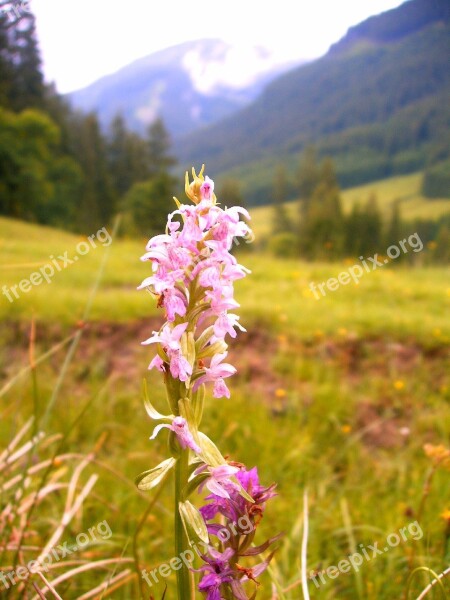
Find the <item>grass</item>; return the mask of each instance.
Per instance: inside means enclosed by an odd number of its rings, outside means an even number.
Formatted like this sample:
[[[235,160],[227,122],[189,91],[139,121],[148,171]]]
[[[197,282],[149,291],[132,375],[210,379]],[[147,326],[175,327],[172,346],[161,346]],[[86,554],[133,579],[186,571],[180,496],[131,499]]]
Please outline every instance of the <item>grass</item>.
[[[238,285],[244,320],[251,326],[261,325],[275,332],[288,328],[296,338],[307,340],[322,336],[336,336],[343,329],[356,336],[394,335],[406,338],[411,335],[425,343],[444,342],[450,338],[450,324],[446,318],[450,300],[450,288],[445,267],[434,267],[410,269],[384,267],[363,275],[358,286],[351,283],[317,300],[310,288],[310,282],[321,283],[349,268],[353,261],[337,263],[307,263],[296,260],[282,260],[245,252],[240,258],[252,271],[252,275]],[[107,249],[100,245],[53,277],[50,283],[43,282],[26,293],[17,290],[20,297],[11,304],[3,294],[0,299],[0,318],[23,321],[35,315],[39,322],[73,326],[80,320],[102,258]],[[112,243],[103,279],[92,306],[91,317],[93,321],[127,322],[132,319],[143,319],[157,314],[154,301],[144,292],[136,292],[136,286],[148,273],[148,265],[138,260],[144,249],[144,242],[117,240]],[[3,253],[2,284],[12,287],[50,261],[49,256],[61,256],[67,251],[70,258],[76,254],[76,245],[83,238],[18,222],[0,219],[0,241]]]
[[[423,485],[433,466],[422,447],[427,443],[448,445],[448,408],[450,389],[448,362],[450,288],[447,269],[435,267],[398,268],[388,265],[364,276],[359,285],[346,285],[317,301],[309,288],[310,281],[319,283],[349,268],[349,263],[310,264],[246,252],[238,260],[252,269],[252,275],[237,284],[237,297],[242,305],[242,320],[248,330],[231,349],[231,362],[238,367],[230,401],[208,401],[204,421],[206,434],[219,441],[222,452],[251,466],[257,463],[263,483],[278,482],[278,497],[267,508],[260,539],[282,530],[286,533],[269,574],[264,574],[260,600],[270,599],[271,578],[278,583],[280,600],[300,599],[300,556],[303,491],[308,487],[309,514],[308,572],[336,565],[362,544],[385,547],[387,536],[409,526],[420,516],[421,539],[411,536],[372,561],[364,561],[358,572],[343,573],[317,588],[310,582],[311,599],[379,599],[402,598],[411,569],[422,565],[440,573],[449,561],[449,526],[443,515],[448,506],[448,471],[436,469],[422,510]],[[147,516],[145,512],[154,495],[138,493],[132,481],[136,475],[168,457],[165,435],[150,443],[151,425],[142,406],[141,381],[146,376],[153,403],[164,410],[164,388],[157,373],[145,371],[152,353],[139,345],[162,320],[151,298],[134,288],[148,274],[148,265],[138,262],[145,241],[115,240],[87,324],[65,375],[45,432],[63,434],[64,444],[60,451],[87,455],[97,447],[97,460],[86,468],[86,475],[100,475],[92,493],[68,530],[64,542],[106,518],[113,532],[110,553],[115,557],[130,556],[136,525],[144,518],[137,548],[142,565],[149,571],[172,558],[171,486],[164,490]],[[77,330],[106,248],[101,245],[47,282],[35,287],[12,303],[0,296],[2,385],[10,383],[0,395],[2,401],[0,435],[1,446],[6,446],[16,431],[35,412],[42,416],[55,388],[69,346],[57,348],[33,373],[26,370],[29,363],[28,340],[32,317],[36,320],[35,358],[51,350],[66,336]],[[56,255],[74,256],[80,237],[0,218],[2,285],[14,286]],[[76,598],[114,574],[112,567],[101,574],[80,576],[59,590],[65,600]],[[52,522],[50,509],[37,512],[37,529],[44,545]],[[139,598],[137,578],[113,593],[114,599]],[[415,575],[409,598],[416,598],[431,578],[423,571]],[[144,592],[161,599],[165,588],[163,579]],[[167,598],[174,598],[174,577],[168,579]],[[437,586],[427,597],[440,598]]]
[[[402,218],[409,222],[418,218],[436,219],[450,211],[450,199],[428,199],[421,195],[422,172],[408,175],[394,177],[341,191],[341,195],[344,212],[350,212],[352,207],[355,203],[364,204],[371,194],[375,194],[380,208],[385,218],[389,218],[393,203],[399,200]],[[269,206],[252,208],[252,220],[255,230],[261,238],[270,235],[273,209]],[[293,219],[297,219],[298,211],[297,202],[288,202],[286,206],[289,214]]]

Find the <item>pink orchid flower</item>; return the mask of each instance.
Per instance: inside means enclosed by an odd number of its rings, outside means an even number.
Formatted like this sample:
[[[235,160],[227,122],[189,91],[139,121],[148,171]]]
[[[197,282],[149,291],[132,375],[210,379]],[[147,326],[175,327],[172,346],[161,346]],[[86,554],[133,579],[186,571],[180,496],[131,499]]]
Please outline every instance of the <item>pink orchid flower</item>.
[[[230,499],[230,494],[226,487],[231,491],[232,490],[239,489],[239,486],[230,479],[230,478],[238,473],[240,469],[229,465],[223,465],[216,467],[209,467],[206,465],[202,465],[193,473],[198,474],[208,470],[209,476],[199,487],[199,491],[200,493],[205,485],[209,491],[220,497]]]
[[[222,361],[227,355],[227,353],[221,353],[212,357],[210,367],[206,367],[204,375],[201,375],[194,383],[193,389],[194,393],[202,383],[210,382],[214,382],[213,396],[217,398],[224,397],[230,397],[230,392],[223,379],[233,375],[236,373],[236,369],[230,364],[226,363],[222,363]]]
[[[201,453],[201,448],[196,443],[189,429],[187,422],[183,417],[178,416],[173,419],[172,424],[161,424],[156,426],[150,439],[151,440],[155,439],[158,434],[163,428],[167,428],[175,433],[180,444],[183,449],[188,448],[199,454]]]

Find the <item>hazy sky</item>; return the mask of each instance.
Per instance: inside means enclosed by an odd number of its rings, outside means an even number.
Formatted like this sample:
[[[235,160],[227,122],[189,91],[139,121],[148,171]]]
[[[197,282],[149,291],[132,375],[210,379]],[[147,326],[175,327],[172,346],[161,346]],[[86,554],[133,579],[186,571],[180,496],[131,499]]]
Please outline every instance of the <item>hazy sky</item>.
[[[221,38],[236,44],[251,44],[267,46],[279,59],[300,59],[320,56],[352,26],[369,16],[400,5],[400,0],[244,0],[30,0],[29,4],[37,18],[37,26],[46,80],[55,81],[60,92],[66,92],[83,87],[102,76],[115,71],[136,59],[156,51],[185,41],[206,38]]]

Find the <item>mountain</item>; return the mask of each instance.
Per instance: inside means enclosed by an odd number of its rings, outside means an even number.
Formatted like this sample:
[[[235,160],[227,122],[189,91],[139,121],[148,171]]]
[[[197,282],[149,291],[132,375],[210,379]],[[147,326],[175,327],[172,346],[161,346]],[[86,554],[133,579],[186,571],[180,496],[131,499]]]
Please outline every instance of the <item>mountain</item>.
[[[68,99],[74,107],[84,111],[97,111],[103,126],[107,127],[118,112],[122,113],[131,128],[141,133],[156,117],[161,116],[172,135],[176,137],[216,121],[236,111],[254,100],[266,84],[282,72],[292,67],[293,63],[278,63],[269,52],[263,48],[246,46],[236,47],[219,40],[207,39],[177,45],[142,58],[112,74],[102,78],[85,88],[68,94]]]
[[[411,172],[450,157],[450,2],[446,0],[410,0],[397,8],[373,17],[354,27],[320,59],[285,73],[269,84],[253,103],[216,124],[178,140],[177,151],[183,167],[206,162],[209,173],[240,179],[249,204],[262,204],[269,200],[274,166],[282,160],[293,171],[298,162],[298,154],[309,144],[314,143],[320,155],[329,154],[335,159],[341,184],[354,185],[400,173]]]

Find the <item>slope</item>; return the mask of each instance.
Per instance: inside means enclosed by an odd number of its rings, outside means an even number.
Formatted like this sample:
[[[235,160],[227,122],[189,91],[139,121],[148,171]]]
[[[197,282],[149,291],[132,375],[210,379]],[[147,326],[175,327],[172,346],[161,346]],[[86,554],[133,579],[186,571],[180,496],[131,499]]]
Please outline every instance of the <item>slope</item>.
[[[266,88],[260,97],[248,107],[212,126],[181,139],[177,148],[183,167],[207,160],[209,171],[232,174],[246,182],[246,171],[261,176],[259,189],[255,189],[251,201],[258,204],[267,201],[270,166],[282,159],[295,164],[293,159],[307,144],[316,143],[320,154],[329,154],[336,158],[342,185],[353,185],[400,173],[414,172],[430,162],[441,160],[450,154],[449,132],[450,128],[450,27],[449,6],[447,0],[410,0],[398,8],[364,22],[355,28],[323,58],[284,74]]]
[[[263,48],[241,48],[239,52],[244,52],[248,67],[242,75],[243,81],[237,82],[233,80],[233,61],[238,60],[237,49],[218,39],[205,39],[177,45],[144,57],[108,76],[104,77],[85,88],[69,94],[68,98],[75,107],[85,111],[97,111],[105,128],[120,111],[124,116],[129,126],[141,133],[156,117],[162,116],[172,135],[178,136],[216,121],[237,110],[254,100],[264,85],[293,65],[277,64]]]

